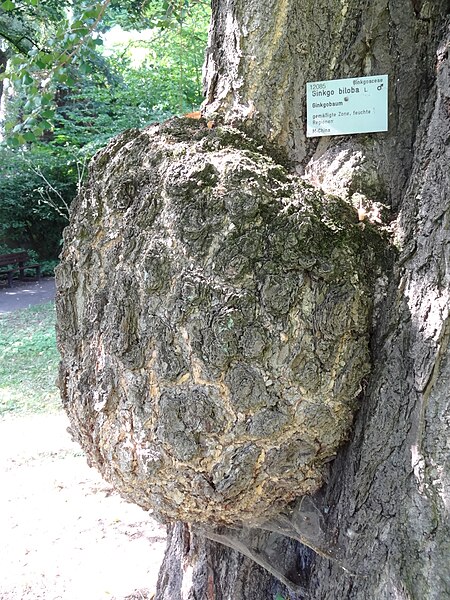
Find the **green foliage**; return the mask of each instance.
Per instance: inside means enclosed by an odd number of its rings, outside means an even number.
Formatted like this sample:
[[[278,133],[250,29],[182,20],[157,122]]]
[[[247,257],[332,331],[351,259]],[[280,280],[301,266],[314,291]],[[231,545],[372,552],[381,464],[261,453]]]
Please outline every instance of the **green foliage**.
[[[43,143],[23,151],[0,146],[0,240],[8,240],[10,245],[24,245],[35,249],[43,260],[55,259],[59,252],[63,226],[67,225],[68,206],[76,192],[77,167],[76,158],[64,148],[58,153]]]
[[[201,68],[206,43],[209,8],[205,2],[181,0],[171,2],[151,0],[143,5],[130,0],[124,3],[117,0],[94,5],[74,2],[72,15],[66,2],[23,0],[11,0],[15,8],[0,8],[0,36],[9,40],[10,50],[16,48],[9,61],[10,86],[6,104],[7,112],[6,133],[10,147],[0,146],[0,242],[34,248],[43,260],[55,259],[59,252],[63,226],[67,224],[68,208],[86,173],[86,165],[93,154],[115,135],[128,128],[141,127],[177,114],[195,110],[201,102]],[[106,32],[118,22],[127,29],[152,25],[153,29],[129,34],[126,44],[111,45]],[[33,43],[29,49],[23,48],[9,31],[2,30],[2,18],[6,15],[22,32],[27,31]],[[101,32],[108,43],[104,49],[99,45]]]
[[[52,143],[56,145],[69,144],[80,148],[85,156],[89,157],[111,137],[128,128],[144,126],[152,122],[164,120],[175,114],[189,112],[198,107],[202,100],[201,89],[201,67],[206,39],[207,14],[204,13],[202,30],[198,31],[199,23],[186,25],[182,30],[167,30],[162,33],[154,32],[142,40],[131,38],[125,50],[122,46],[110,49],[109,62],[120,83],[108,85],[92,76],[86,76],[81,83],[71,87],[60,87],[60,107],[55,115]],[[189,46],[190,52],[184,51]]]
[[[135,0],[112,0],[109,8],[106,12],[102,23],[107,26],[118,24],[125,29],[137,29],[141,30],[155,28],[163,29],[168,28],[174,28],[181,23],[185,22],[192,14],[198,15],[202,10],[209,12],[210,4],[209,0],[147,0],[143,3]]]
[[[59,359],[56,347],[55,332],[55,314],[53,302],[21,311],[0,315],[0,415],[8,412],[21,413],[51,411],[58,409],[60,405],[59,394],[55,384]]]
[[[44,277],[54,276],[55,269],[59,263],[59,261],[54,259],[48,260],[42,260],[38,257],[34,260],[38,262],[39,262],[41,269],[40,268],[41,274]]]
[[[57,9],[52,2],[38,2],[34,0],[23,0],[19,2],[7,0],[7,6],[4,2],[0,7],[0,36],[4,37],[16,52],[11,57],[7,71],[1,77],[10,79],[18,91],[27,98],[24,108],[24,119],[15,124],[11,121],[6,124],[6,130],[10,135],[11,142],[18,145],[38,139],[45,131],[49,129],[56,110],[55,92],[60,82],[69,85],[75,82],[78,73],[88,72],[97,61],[97,47],[102,44],[102,40],[96,33],[96,29],[103,16],[110,1],[88,5],[84,2],[62,2]]]
[[[187,107],[189,111],[200,99],[200,68],[206,41],[206,27],[209,11],[206,3],[198,0],[151,0],[143,5],[132,2],[121,3],[105,0],[101,3],[89,4],[76,0],[70,3],[62,2],[56,10],[52,1],[38,3],[34,0],[22,0],[20,6],[17,1],[7,0],[7,10],[0,4],[0,36],[7,40],[14,51],[10,59],[7,71],[0,78],[7,78],[13,83],[16,99],[20,106],[6,123],[5,127],[10,143],[17,146],[38,140],[52,129],[59,116],[61,88],[80,90],[87,83],[103,84],[107,89],[123,82],[122,89],[128,87],[127,77],[118,78],[117,67],[121,70],[123,65],[101,53],[102,32],[118,23],[128,29],[134,26],[155,28],[166,35],[154,36],[161,38],[154,53],[158,55],[159,65],[155,71],[155,60],[148,64],[143,75],[148,76],[147,87],[153,89],[152,96],[159,89],[164,92],[163,77],[168,81],[177,83],[176,104],[172,97],[164,96],[165,103],[181,112]],[[31,20],[25,7],[29,7],[35,18]],[[24,39],[31,41],[25,48],[23,44]],[[168,85],[171,94],[173,85]]]

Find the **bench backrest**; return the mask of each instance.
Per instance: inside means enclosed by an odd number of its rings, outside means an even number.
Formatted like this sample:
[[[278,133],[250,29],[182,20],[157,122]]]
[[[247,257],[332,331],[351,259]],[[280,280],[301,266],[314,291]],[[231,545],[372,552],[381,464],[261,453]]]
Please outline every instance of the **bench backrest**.
[[[28,261],[29,257],[27,252],[17,252],[19,253],[6,254],[0,255],[0,266],[4,266],[22,263]]]

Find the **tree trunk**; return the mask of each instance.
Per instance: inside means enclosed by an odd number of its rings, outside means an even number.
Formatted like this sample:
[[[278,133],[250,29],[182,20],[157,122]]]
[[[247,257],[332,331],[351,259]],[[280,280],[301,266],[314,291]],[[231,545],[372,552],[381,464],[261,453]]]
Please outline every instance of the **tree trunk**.
[[[4,118],[4,80],[0,78],[0,142],[3,138]],[[0,42],[0,76],[5,73],[9,56],[7,50],[3,48],[3,46]]]
[[[280,536],[277,542],[291,580],[308,589],[283,586],[243,556],[179,525],[172,525],[156,598],[160,600],[273,600],[278,592],[283,598],[386,600],[396,598],[421,600],[450,598],[450,453],[448,429],[450,422],[448,388],[450,375],[449,326],[450,252],[450,215],[448,205],[450,190],[450,73],[447,1],[391,0],[332,2],[325,0],[297,2],[286,0],[226,0],[214,2],[209,47],[205,66],[206,118],[237,122],[283,148],[299,172],[316,186],[371,208],[378,202],[388,207],[400,254],[380,294],[374,316],[371,347],[372,368],[350,440],[333,463],[323,503],[327,517],[327,535],[331,548],[340,548],[340,564],[318,556],[312,566],[300,547]],[[389,75],[389,133],[313,139],[305,138],[305,82],[383,73]],[[352,575],[341,567],[351,565]]]
[[[435,599],[450,598],[449,529],[450,475],[448,430],[450,228],[449,197],[450,84],[447,0],[314,0],[218,0],[213,3],[212,25],[205,69],[205,121],[181,120],[122,134],[94,159],[88,184],[75,203],[58,274],[58,338],[62,357],[59,383],[74,433],[93,462],[124,496],[176,523],[170,526],[168,547],[158,582],[156,600]],[[305,82],[379,74],[389,75],[389,132],[306,139]],[[383,243],[368,219],[390,236],[394,264],[384,261]],[[360,224],[350,204],[369,217]],[[361,407],[350,431],[358,393]],[[370,323],[371,372],[367,361]]]
[[[227,0],[214,2],[209,44],[205,66],[206,100],[205,112],[207,116],[213,113],[223,114],[227,121],[243,121],[257,130],[266,138],[285,148],[290,158],[304,167],[315,182],[333,188],[340,182],[328,181],[337,177],[326,169],[328,163],[345,160],[348,169],[354,156],[367,163],[365,177],[372,185],[371,193],[399,204],[411,169],[415,136],[429,90],[433,83],[436,45],[447,7],[446,0],[434,2],[399,0],[351,0],[344,2],[325,0],[266,0],[260,1]],[[389,133],[349,138],[325,138],[319,142],[305,138],[306,107],[305,82],[387,73],[390,80]],[[350,191],[358,191],[352,186],[345,182]]]
[[[449,329],[450,239],[449,230],[450,154],[449,149],[450,121],[449,34],[438,51],[436,84],[430,91],[424,119],[418,132],[412,172],[397,221],[403,250],[396,265],[385,302],[384,317],[377,320],[373,338],[373,371],[351,443],[336,461],[328,492],[329,502],[333,509],[330,521],[347,547],[347,553],[367,576],[350,579],[341,572],[318,561],[312,579],[313,598],[415,598],[439,599],[450,597],[450,452],[449,427],[450,409],[448,390],[450,372]]]

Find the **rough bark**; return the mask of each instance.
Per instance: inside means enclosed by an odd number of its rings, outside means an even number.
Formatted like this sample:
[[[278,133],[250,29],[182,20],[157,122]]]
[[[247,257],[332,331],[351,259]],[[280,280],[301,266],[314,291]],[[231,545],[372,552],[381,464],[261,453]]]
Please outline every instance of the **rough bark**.
[[[326,0],[217,0],[212,2],[213,14],[205,69],[206,95],[205,115],[209,117],[216,113],[223,116],[226,122],[236,120],[256,129],[266,138],[279,144],[315,184],[323,186],[330,191],[344,191],[350,195],[357,192],[392,205],[398,205],[407,182],[413,158],[412,149],[417,128],[434,74],[435,52],[442,20],[448,8],[447,0],[424,1],[396,0],[347,0],[342,2]],[[324,138],[319,142],[305,138],[306,109],[305,82],[365,75],[388,73],[390,82],[389,133],[340,139]],[[337,170],[348,173],[352,180],[335,174]]]
[[[205,113],[223,110],[225,118],[242,119],[286,146],[291,157],[299,160],[313,183],[350,199],[355,193],[362,194],[366,202],[376,197],[399,211],[395,222],[402,253],[393,270],[383,302],[376,312],[372,337],[372,372],[350,442],[334,463],[324,507],[329,512],[328,539],[346,554],[346,563],[352,565],[356,577],[344,571],[341,566],[321,557],[308,575],[309,599],[438,599],[450,597],[449,498],[450,473],[448,432],[449,332],[448,319],[449,259],[449,132],[450,110],[448,35],[435,53],[447,7],[445,3],[374,2],[358,13],[363,3],[352,2],[338,8],[353,18],[341,31],[347,40],[342,47],[328,24],[315,36],[315,47],[309,36],[308,49],[321,47],[302,61],[307,68],[267,70],[264,78],[256,72],[260,63],[258,41],[251,52],[236,51],[248,42],[239,23],[259,14],[262,52],[271,55],[272,16],[288,4],[278,2],[273,9],[247,11],[236,3],[217,5],[207,66],[208,99]],[[306,142],[303,133],[305,116],[302,86],[309,79],[388,72],[391,80],[389,133]],[[205,590],[186,591],[179,598],[274,598],[273,587],[244,595],[233,586],[245,576],[245,566],[228,577],[229,589],[218,581],[211,596]],[[328,19],[328,3],[301,23],[289,17],[290,31],[303,27],[315,31],[317,19]],[[218,572],[229,559],[229,550],[212,549],[206,559],[212,572]],[[331,71],[321,57],[331,54],[340,57]],[[172,551],[169,545],[163,572],[170,572]],[[285,64],[297,64],[290,42],[284,52],[291,52]],[[368,64],[363,60],[368,40],[373,47]],[[349,62],[344,59],[334,48],[347,47]],[[286,590],[285,597],[307,597]],[[258,575],[252,575],[252,582],[259,583]],[[372,18],[376,8],[381,18]],[[283,36],[290,41],[296,33]],[[209,541],[202,548],[208,553]]]
[[[353,559],[365,576],[349,579],[341,571],[319,562],[312,576],[313,598],[328,599],[341,598],[364,599],[371,597],[382,600],[390,598],[437,599],[450,598],[450,533],[449,508],[450,498],[449,379],[450,375],[449,322],[450,257],[449,208],[450,182],[450,34],[438,50],[436,84],[430,92],[427,108],[431,116],[426,115],[415,148],[414,168],[398,220],[403,250],[393,275],[382,318],[374,331],[373,348],[373,372],[351,444],[336,462],[329,490],[329,503],[333,508],[331,520]]]
[[[356,212],[338,197],[326,197],[289,174],[247,136],[229,128],[208,128],[205,123],[186,119],[123,134],[95,157],[87,186],[75,203],[58,274],[58,338],[62,356],[60,386],[75,434],[91,460],[126,497],[165,518],[213,524],[257,523],[271,518],[296,497],[315,492],[323,482],[327,466],[349,431],[364,376],[368,373],[368,336],[374,279],[385,243],[370,225],[358,222]]]
[[[168,549],[158,584],[157,600],[272,600],[280,593],[284,598],[341,599],[439,599],[450,597],[449,507],[448,382],[450,373],[449,330],[449,140],[450,109],[448,36],[435,54],[448,10],[447,1],[426,2],[401,0],[296,2],[288,0],[251,2],[232,0],[213,3],[213,23],[206,66],[207,100],[203,112],[210,120],[235,123],[279,145],[305,176],[316,186],[335,193],[350,202],[363,202],[369,209],[388,204],[401,253],[384,288],[378,288],[371,341],[372,368],[349,443],[334,462],[322,507],[327,524],[318,528],[316,549],[337,559],[319,558],[311,566],[311,554],[287,536],[315,544],[295,522],[302,512],[293,510],[285,528],[272,521],[272,531],[248,528],[206,530],[181,523],[170,526]],[[390,120],[389,133],[315,140],[304,139],[305,108],[304,85],[306,81],[388,72],[390,79]],[[240,553],[207,539],[207,535],[241,549]],[[263,571],[254,564],[255,560],[270,568]],[[277,577],[269,576],[271,564]]]
[[[290,581],[290,589],[304,590],[312,560],[312,552],[304,546],[300,547],[292,540],[283,536],[254,531],[252,540],[255,546],[265,550],[273,566],[278,572],[276,578],[265,568],[261,568],[254,560],[233,549],[206,539],[203,534],[196,534],[187,524],[177,523],[168,528],[169,541],[166,551],[166,558],[160,571],[156,596],[160,600],[184,600],[188,599],[215,600],[235,600],[239,599],[252,600],[272,599],[277,597],[288,598],[292,592],[279,581],[279,573],[283,572]]]

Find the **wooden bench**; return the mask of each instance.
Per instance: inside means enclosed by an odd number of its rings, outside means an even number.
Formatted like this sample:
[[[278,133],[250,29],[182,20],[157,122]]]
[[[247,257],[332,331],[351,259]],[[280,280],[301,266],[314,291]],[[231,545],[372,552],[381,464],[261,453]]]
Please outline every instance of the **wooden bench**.
[[[12,287],[12,283],[14,274],[19,273],[19,280],[25,280],[25,269],[35,269],[35,278],[38,282],[40,278],[40,264],[26,264],[30,260],[27,252],[17,252],[19,253],[6,254],[0,255],[0,277],[6,276],[8,281],[8,287]]]

